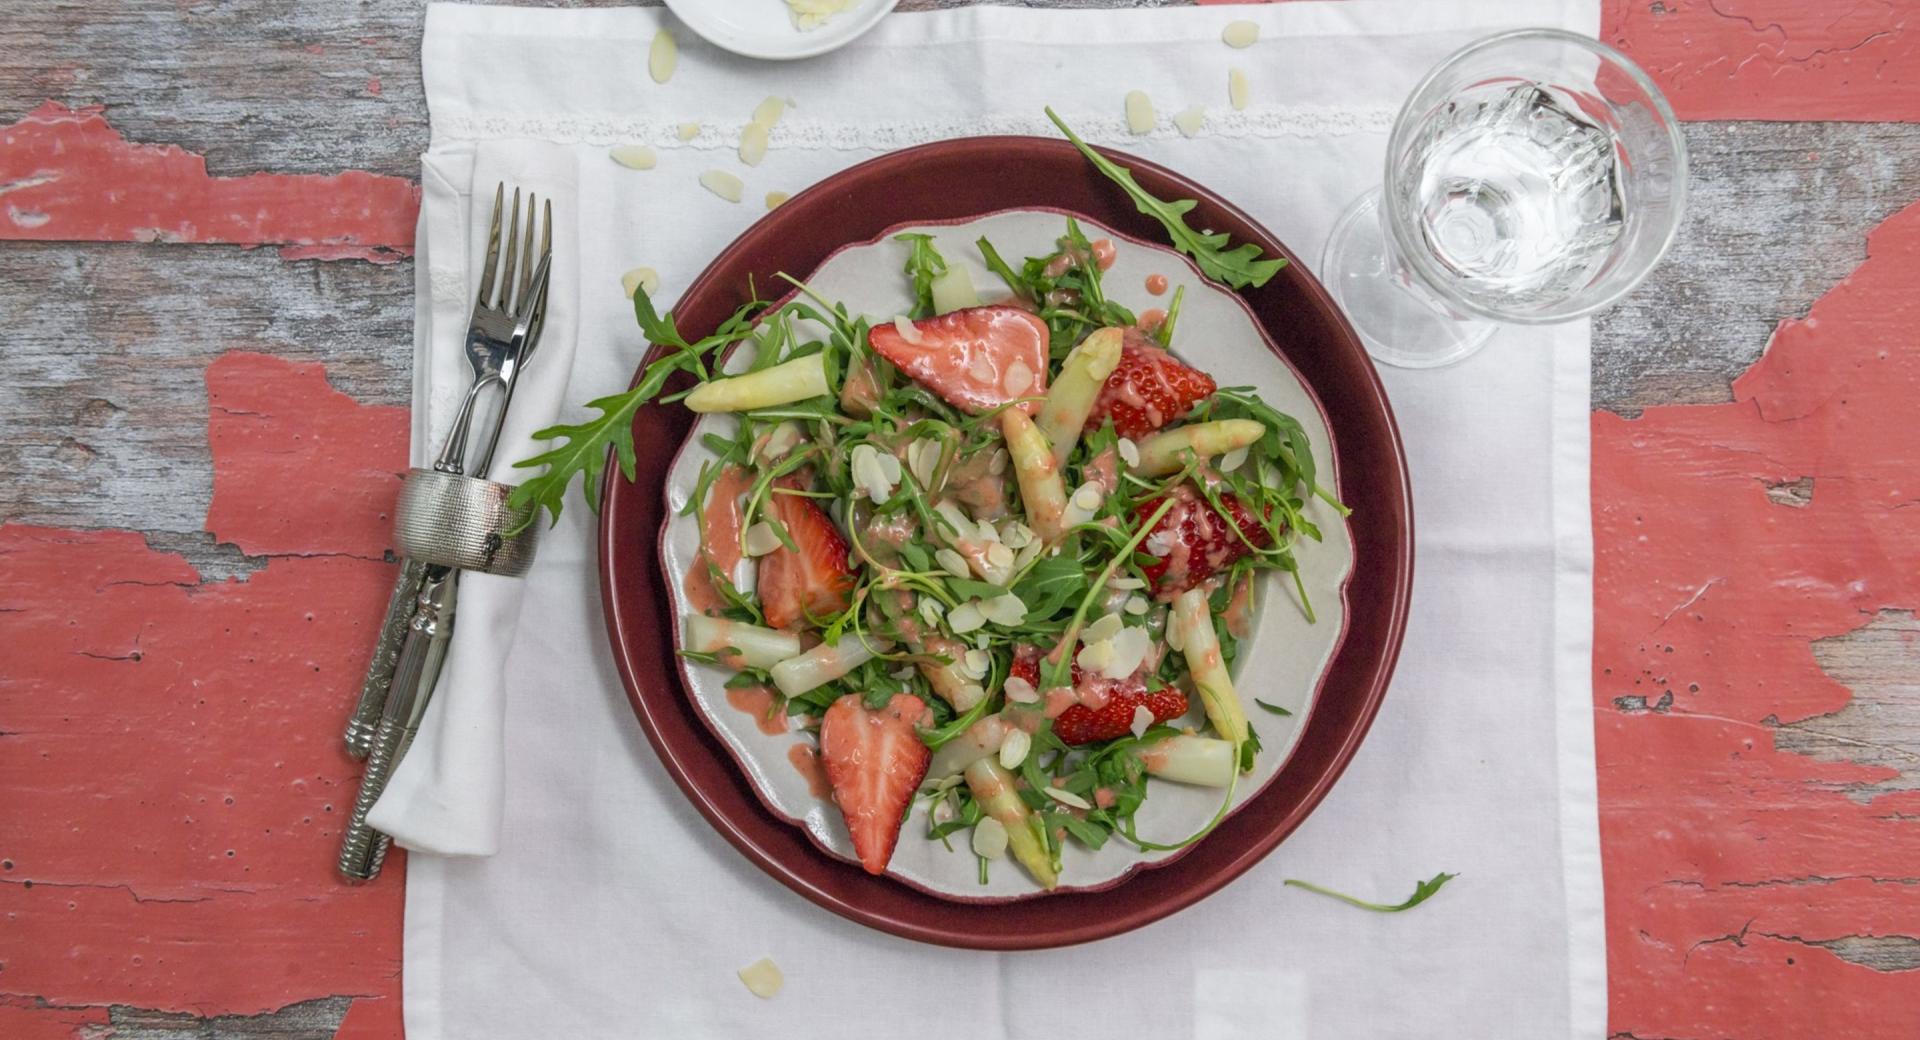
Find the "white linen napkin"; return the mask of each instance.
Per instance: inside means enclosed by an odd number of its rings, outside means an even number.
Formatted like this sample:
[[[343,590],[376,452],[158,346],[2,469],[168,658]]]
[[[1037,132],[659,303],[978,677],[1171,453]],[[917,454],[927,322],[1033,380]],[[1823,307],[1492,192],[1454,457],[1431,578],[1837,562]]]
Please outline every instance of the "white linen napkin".
[[[409,847],[489,851],[491,858],[415,857],[409,865],[404,978],[410,1037],[564,1036],[1017,1038],[1110,1033],[1168,1038],[1597,1037],[1605,1028],[1605,974],[1589,687],[1591,568],[1588,509],[1588,326],[1505,330],[1470,362],[1443,371],[1385,373],[1414,475],[1418,550],[1414,612],[1395,685],[1356,760],[1314,816],[1266,861],[1213,897],[1159,924],[1090,946],[1014,956],[950,950],[901,941],[831,916],[764,876],[708,827],[661,770],[628,705],[604,644],[592,513],[574,497],[521,590],[502,595],[493,641],[459,640],[479,627],[464,590],[453,663],[404,775]],[[618,277],[639,264],[657,268],[668,300],[757,216],[763,192],[796,190],[888,148],[984,131],[1050,133],[1039,108],[1050,103],[1089,137],[1166,163],[1237,201],[1312,262],[1342,206],[1377,177],[1391,115],[1422,72],[1461,44],[1524,23],[1596,32],[1595,0],[1516,6],[1487,0],[1394,0],[1120,12],[971,9],[892,16],[852,46],[806,63],[764,64],[726,55],[679,31],[680,69],[664,87],[647,78],[646,46],[667,15],[653,10],[541,11],[437,5],[428,12],[423,64],[433,128],[422,229],[417,429],[436,430],[458,376],[446,347],[465,320],[465,286],[491,187],[502,177],[559,193],[553,322],[531,375],[565,381],[561,416],[626,383],[643,349]],[[1298,876],[1392,902],[1439,869],[1461,874],[1434,900],[1407,914],[1375,916],[1280,884]],[[795,99],[762,166],[741,168],[732,148],[754,105],[772,93]],[[766,954],[786,971],[787,988],[771,1002],[750,996],[733,972]],[[1123,134],[1120,97],[1144,89],[1162,110],[1163,128],[1143,138]],[[729,205],[694,183],[706,168],[732,169],[748,182],[747,202]],[[609,145],[653,144],[661,162],[644,173],[608,161]],[[1208,106],[1208,129],[1189,141],[1163,118],[1196,102]],[[1240,114],[1226,107],[1227,67],[1246,69],[1255,100]],[[1225,48],[1221,27],[1243,17],[1263,27],[1254,48]],[[552,413],[516,402],[519,433]],[[673,131],[689,120],[703,128],[689,143]]]

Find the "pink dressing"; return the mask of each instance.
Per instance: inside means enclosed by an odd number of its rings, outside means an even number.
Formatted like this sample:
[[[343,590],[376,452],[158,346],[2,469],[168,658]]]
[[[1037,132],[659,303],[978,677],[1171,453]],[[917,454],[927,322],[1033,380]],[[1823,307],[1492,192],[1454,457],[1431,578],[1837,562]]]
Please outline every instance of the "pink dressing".
[[[1098,485],[1104,493],[1111,493],[1118,485],[1116,449],[1110,446],[1089,459],[1085,465],[1084,472],[1086,479]]]
[[[726,697],[729,704],[736,709],[753,715],[761,732],[771,735],[785,733],[788,729],[786,716],[778,707],[774,691],[764,686],[729,688]]]
[[[1073,247],[1069,246],[1049,261],[1042,271],[1047,278],[1057,278],[1079,263],[1087,259],[1086,254]],[[1091,242],[1092,258],[1100,271],[1110,270],[1117,257],[1117,247],[1110,239],[1102,238]]]
[[[787,757],[794,769],[806,780],[811,794],[817,798],[829,801],[832,797],[832,789],[816,749],[806,744],[797,743],[789,747]]]
[[[1099,808],[1104,809],[1110,808],[1118,801],[1115,794],[1109,787],[1097,787],[1093,792],[1095,805]]]
[[[1137,318],[1137,327],[1142,331],[1150,333],[1158,330],[1160,326],[1164,324],[1167,318],[1167,312],[1160,308],[1150,308],[1140,313]]]
[[[1228,632],[1236,639],[1246,639],[1251,632],[1252,577],[1250,576],[1235,587],[1224,612],[1224,618]]]
[[[1168,278],[1163,274],[1155,273],[1148,276],[1145,281],[1145,288],[1148,293],[1154,296],[1164,295],[1169,286]]]
[[[706,503],[701,516],[701,549],[695,556],[684,582],[687,597],[693,609],[709,615],[718,615],[725,605],[710,576],[708,564],[730,578],[737,572],[741,558],[742,496],[752,485],[752,475],[742,467],[728,466],[708,489]]]

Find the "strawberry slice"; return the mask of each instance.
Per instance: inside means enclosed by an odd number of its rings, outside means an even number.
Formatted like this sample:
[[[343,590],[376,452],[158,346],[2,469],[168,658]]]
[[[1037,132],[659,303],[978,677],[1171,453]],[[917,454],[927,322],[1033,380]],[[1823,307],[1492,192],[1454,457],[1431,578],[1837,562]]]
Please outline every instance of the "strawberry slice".
[[[1124,680],[1112,680],[1099,675],[1088,675],[1076,664],[1071,667],[1070,679],[1077,701],[1067,704],[1055,715],[1053,698],[1048,700],[1048,713],[1054,715],[1053,732],[1067,745],[1078,745],[1131,735],[1136,707],[1145,706],[1157,723],[1186,715],[1190,703],[1186,694],[1173,686],[1149,693],[1144,678],[1145,668]],[[1039,652],[1035,648],[1025,646],[1018,648],[1009,673],[1038,687],[1040,682]]]
[[[1184,364],[1137,329],[1128,329],[1123,342],[1121,359],[1100,390],[1086,424],[1086,430],[1097,430],[1104,419],[1111,418],[1118,435],[1134,439],[1156,430],[1187,413],[1196,403],[1212,394],[1218,386],[1210,376]]]
[[[757,593],[769,626],[790,630],[808,622],[808,618],[826,618],[846,610],[857,581],[849,565],[849,544],[828,515],[806,497],[778,493],[769,495],[768,509],[787,531],[799,553],[782,545],[759,559],[757,578]]]
[[[967,308],[913,322],[913,337],[904,336],[894,324],[879,324],[869,331],[870,348],[952,405],[974,415],[988,411],[1018,398],[1043,396],[1046,389],[1049,334],[1047,323],[1032,313],[1008,305]],[[1037,402],[1023,407],[1031,413],[1037,408]]]
[[[1190,484],[1181,484],[1172,494],[1141,503],[1135,513],[1144,520],[1159,508],[1162,501],[1171,496],[1174,504],[1142,542],[1141,549],[1158,560],[1141,569],[1159,599],[1168,600],[1182,592],[1197,587],[1252,551],[1247,543],[1263,548],[1271,543],[1266,530],[1240,498],[1222,490],[1221,502],[1246,540],[1236,535],[1223,518]]]
[[[860,863],[871,875],[885,873],[908,807],[928,769],[931,754],[915,728],[929,715],[925,703],[911,694],[900,693],[878,712],[866,709],[861,694],[845,694],[826,709],[819,732],[821,759],[836,802],[844,816]]]

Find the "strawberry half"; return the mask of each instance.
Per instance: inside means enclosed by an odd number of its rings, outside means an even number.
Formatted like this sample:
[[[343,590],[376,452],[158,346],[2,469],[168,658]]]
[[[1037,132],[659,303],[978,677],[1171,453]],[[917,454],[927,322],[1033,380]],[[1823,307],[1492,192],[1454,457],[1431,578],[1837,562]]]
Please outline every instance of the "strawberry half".
[[[769,495],[768,508],[786,530],[799,553],[781,545],[759,559],[756,590],[769,626],[790,630],[808,622],[808,618],[827,618],[846,610],[857,581],[849,565],[849,545],[829,516],[806,497],[778,493]]]
[[[1214,393],[1218,386],[1211,377],[1181,362],[1139,330],[1128,329],[1123,341],[1121,360],[1100,389],[1085,428],[1096,431],[1104,419],[1111,418],[1118,435],[1135,439],[1185,415],[1196,403]]]
[[[986,412],[1018,398],[1043,396],[1047,388],[1049,330],[1047,324],[1035,314],[1010,306],[986,306],[963,309],[913,322],[913,337],[904,336],[893,323],[876,325],[869,332],[870,348],[949,403],[971,414]],[[1037,403],[1025,408],[1031,413]]]
[[[908,807],[928,769],[931,754],[915,728],[927,715],[927,705],[912,694],[900,693],[878,712],[866,709],[860,694],[845,694],[826,709],[819,732],[820,756],[835,799],[844,817],[860,864],[872,875],[885,873]]]
[[[1159,508],[1162,501],[1172,497],[1173,505],[1142,542],[1141,549],[1158,561],[1141,569],[1159,599],[1167,600],[1188,589],[1195,588],[1251,552],[1247,542],[1261,549],[1271,543],[1266,530],[1240,498],[1222,490],[1221,502],[1246,540],[1236,535],[1223,518],[1190,484],[1181,484],[1172,494],[1141,503],[1135,512],[1143,521]]]
[[[1073,703],[1054,716],[1053,731],[1066,745],[1078,745],[1131,735],[1135,709],[1144,705],[1153,716],[1156,723],[1186,715],[1190,703],[1186,694],[1173,686],[1149,693],[1142,674],[1138,673],[1123,680],[1113,680],[1097,675],[1088,675],[1075,663],[1071,669],[1069,681],[1080,698],[1098,704]],[[1024,679],[1038,688],[1040,681],[1039,651],[1023,646],[1017,651],[1009,673]]]

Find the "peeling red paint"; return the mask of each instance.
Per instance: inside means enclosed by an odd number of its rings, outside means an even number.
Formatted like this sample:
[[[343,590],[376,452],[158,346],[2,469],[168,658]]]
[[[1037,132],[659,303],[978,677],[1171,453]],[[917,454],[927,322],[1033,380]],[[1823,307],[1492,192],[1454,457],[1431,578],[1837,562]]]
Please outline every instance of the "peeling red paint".
[[[1848,937],[1920,934],[1920,791],[1886,793],[1862,804],[1846,788],[1888,778],[1886,767],[1822,761],[1775,749],[1772,727],[1838,711],[1851,695],[1817,666],[1811,643],[1865,626],[1878,610],[1920,608],[1920,427],[1913,423],[1920,365],[1912,331],[1920,326],[1920,203],[1889,218],[1868,240],[1868,259],[1800,319],[1782,323],[1762,360],[1736,382],[1729,405],[1651,408],[1636,420],[1596,414],[1593,429],[1596,577],[1595,689],[1614,1028],[1650,1036],[1843,1036],[1859,1040],[1913,1036],[1914,974],[1876,971],[1806,943]],[[1768,485],[1812,477],[1811,499],[1799,507],[1769,499]]]
[[[297,364],[260,354],[231,351],[206,369],[209,418],[208,439],[215,462],[213,495],[205,527],[217,537],[255,555],[337,553],[379,559],[390,544],[390,512],[400,486],[408,444],[409,418],[405,408],[367,408],[331,387],[320,364]]]
[[[397,992],[384,997],[354,999],[334,1035],[333,1040],[390,1040],[401,1037],[404,1031],[401,1002]]]
[[[336,733],[356,691],[394,568],[378,561],[381,502],[389,507],[405,451],[405,409],[360,406],[327,387],[318,368],[242,353],[223,358],[208,371],[216,491],[208,523],[224,539],[273,556],[245,581],[206,582],[182,557],[150,549],[137,533],[0,526],[0,731],[0,787],[14,799],[0,816],[0,955],[6,992],[35,995],[0,1004],[0,1036],[66,1035],[103,1021],[100,1008],[114,1004],[203,1015],[260,1013],[312,998],[345,994],[382,998],[360,1016],[392,1021],[398,998],[403,857],[377,884],[353,888],[339,881],[331,864],[360,766],[343,755]]]
[[[1629,54],[1655,78],[1681,119],[1793,119],[1863,121],[1912,121],[1920,118],[1920,10],[1909,0],[1860,0],[1844,4],[1783,0],[1604,0],[1601,38]]]
[[[288,246],[299,256],[377,258],[410,255],[419,200],[418,185],[404,179],[351,170],[330,176],[258,173],[234,177],[209,176],[204,158],[174,146],[131,143],[109,125],[98,106],[74,110],[50,101],[0,132],[0,239],[76,241],[146,241]]]

